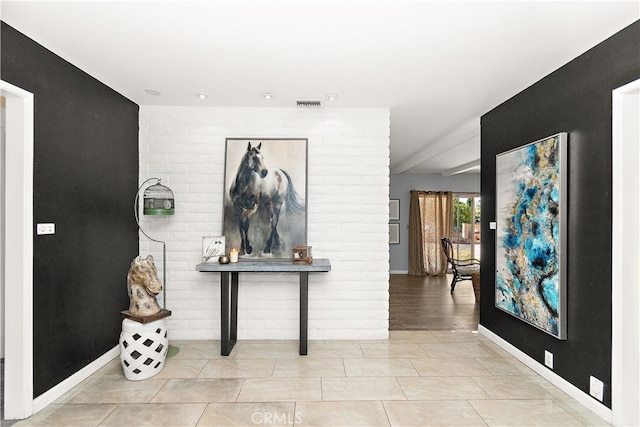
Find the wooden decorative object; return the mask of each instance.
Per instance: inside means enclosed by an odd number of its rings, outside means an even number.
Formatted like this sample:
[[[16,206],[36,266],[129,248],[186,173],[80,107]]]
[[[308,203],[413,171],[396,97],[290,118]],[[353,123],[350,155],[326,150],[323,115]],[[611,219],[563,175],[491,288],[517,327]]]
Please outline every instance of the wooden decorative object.
[[[480,303],[480,274],[479,272],[475,272],[471,274],[472,285],[474,290],[475,297],[475,301]]]
[[[312,255],[312,246],[297,246],[292,249],[292,260],[294,264],[312,264],[313,260]]]
[[[153,315],[145,316],[138,316],[133,314],[128,310],[121,311],[121,316],[126,319],[132,320],[144,324],[149,323],[168,317],[172,315],[172,311],[164,309],[161,309],[159,312]]]

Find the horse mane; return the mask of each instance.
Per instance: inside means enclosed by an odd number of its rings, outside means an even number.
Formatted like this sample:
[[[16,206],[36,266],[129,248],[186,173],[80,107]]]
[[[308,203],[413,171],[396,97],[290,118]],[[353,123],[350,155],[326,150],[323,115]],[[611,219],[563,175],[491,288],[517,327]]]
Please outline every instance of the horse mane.
[[[243,162],[243,166],[239,167],[238,174],[237,172],[235,182],[234,189],[241,189],[235,192],[242,192],[247,186],[250,181],[250,177],[253,172],[250,168],[246,167]]]
[[[243,156],[243,157],[238,168],[233,186],[230,189],[230,194],[232,198],[237,195],[242,194],[246,190],[247,186],[250,181],[251,175],[253,172],[247,165],[246,157],[249,155],[250,151],[248,149]]]

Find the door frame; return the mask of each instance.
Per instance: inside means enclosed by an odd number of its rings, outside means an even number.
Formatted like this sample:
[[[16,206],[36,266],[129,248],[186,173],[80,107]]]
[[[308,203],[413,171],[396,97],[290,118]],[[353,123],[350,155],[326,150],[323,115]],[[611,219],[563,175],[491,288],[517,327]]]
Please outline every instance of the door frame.
[[[640,210],[640,173],[638,169],[640,162],[640,79],[616,89],[612,92],[613,109],[612,114],[612,199],[612,385],[612,424],[617,425],[640,425],[640,410],[637,404],[640,400],[640,367],[637,362],[640,358],[640,270],[638,264],[640,257],[640,225],[637,214]]]
[[[7,327],[8,322],[4,321],[5,335],[4,419],[23,419],[33,415],[33,175],[34,153],[34,95],[0,79],[0,93],[6,98],[6,140],[5,165],[5,211],[3,216],[6,224],[4,237],[5,277],[5,319],[10,321],[11,327]]]

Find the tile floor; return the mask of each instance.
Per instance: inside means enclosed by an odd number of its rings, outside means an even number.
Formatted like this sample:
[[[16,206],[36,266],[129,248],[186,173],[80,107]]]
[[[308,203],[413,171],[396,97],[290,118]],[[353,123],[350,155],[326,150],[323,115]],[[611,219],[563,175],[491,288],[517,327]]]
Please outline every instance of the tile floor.
[[[181,352],[168,360],[162,372],[148,380],[132,382],[125,379],[118,358],[113,361],[45,409],[28,419],[17,422],[14,426],[346,426],[510,426],[520,425],[575,426],[600,426],[606,423],[494,344],[474,332],[422,331],[409,332],[391,331],[389,340],[371,341],[309,341],[309,356],[298,356],[298,341],[239,341],[229,357],[219,356],[219,341],[173,341]]]

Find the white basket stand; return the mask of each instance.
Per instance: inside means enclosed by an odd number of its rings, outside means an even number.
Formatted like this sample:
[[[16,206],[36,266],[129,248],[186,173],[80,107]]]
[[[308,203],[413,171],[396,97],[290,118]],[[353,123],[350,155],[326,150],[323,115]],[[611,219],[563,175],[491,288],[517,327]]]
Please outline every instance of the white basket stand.
[[[166,316],[156,320],[144,323],[130,318],[125,318],[122,323],[122,330],[119,341],[120,345],[120,357],[125,376],[129,380],[137,381],[150,378],[161,372],[165,364],[169,344],[167,334]]]

